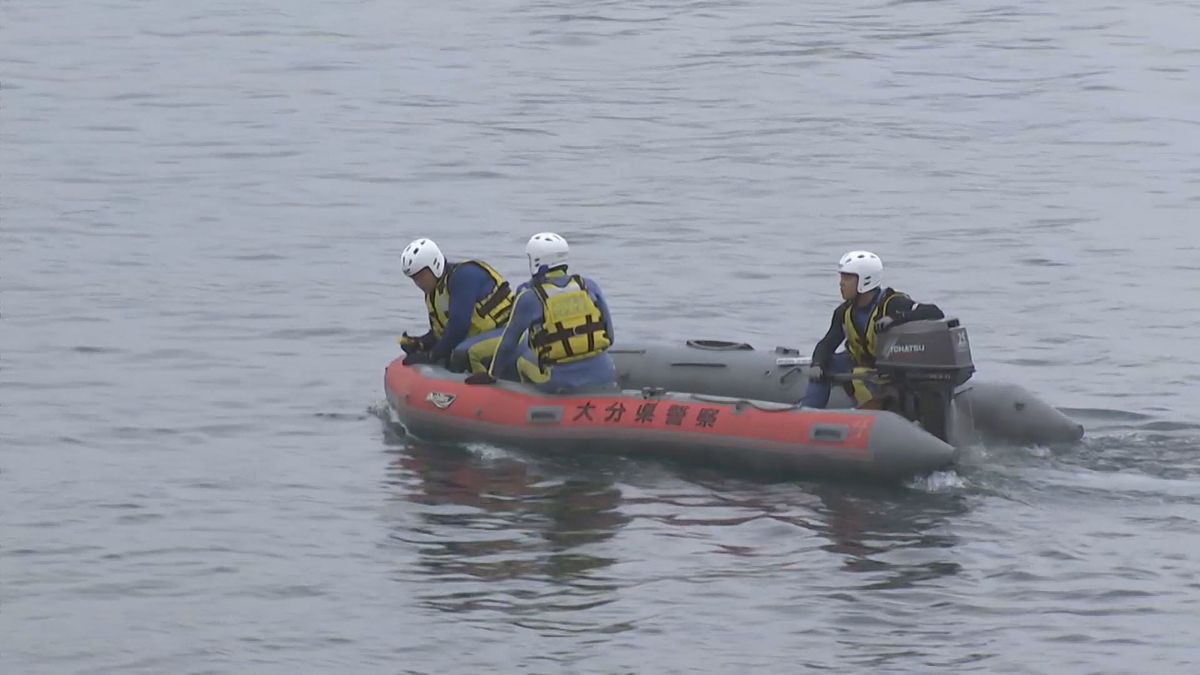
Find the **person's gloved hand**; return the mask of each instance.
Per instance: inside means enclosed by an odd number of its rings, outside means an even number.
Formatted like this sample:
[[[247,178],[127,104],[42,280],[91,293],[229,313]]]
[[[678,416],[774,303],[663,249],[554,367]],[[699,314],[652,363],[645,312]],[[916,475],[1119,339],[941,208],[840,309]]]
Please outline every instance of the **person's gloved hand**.
[[[410,366],[420,364],[428,364],[433,362],[431,353],[424,351],[415,351],[406,355],[402,362],[403,365]]]
[[[428,334],[418,337],[410,336],[405,332],[397,341],[406,353],[410,353],[418,351],[431,351],[438,340],[432,334]]]
[[[403,333],[401,337],[396,340],[406,354],[411,354],[418,351],[421,351],[421,340],[408,335],[407,333]]]
[[[874,326],[876,333],[884,333],[897,322],[892,316],[884,316],[876,321]]]
[[[485,372],[483,373],[476,373],[469,376],[465,379],[465,383],[469,385],[488,385],[496,383],[497,379],[490,374]]]
[[[807,376],[810,381],[818,381],[825,378],[824,369],[819,365],[811,365],[807,370]]]

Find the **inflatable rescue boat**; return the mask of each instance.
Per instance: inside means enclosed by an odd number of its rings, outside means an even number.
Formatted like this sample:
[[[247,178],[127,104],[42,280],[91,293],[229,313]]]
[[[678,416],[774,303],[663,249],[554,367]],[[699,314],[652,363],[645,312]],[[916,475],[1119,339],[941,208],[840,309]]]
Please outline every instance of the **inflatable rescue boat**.
[[[953,466],[959,447],[987,431],[1024,442],[1077,441],[1083,428],[1018,386],[968,383],[973,369],[965,331],[954,319],[916,322],[895,328],[881,337],[878,366],[887,393],[880,409],[855,409],[850,397],[836,388],[828,409],[804,409],[795,404],[804,393],[806,359],[793,349],[756,350],[743,343],[692,340],[680,345],[627,345],[610,349],[620,377],[616,388],[549,396],[521,383],[503,381],[482,387],[464,384],[465,374],[434,365],[404,366],[398,358],[385,369],[385,391],[395,419],[412,435],[431,441],[480,442],[535,451],[605,453],[648,456],[769,472],[776,476],[849,475],[897,480]]]

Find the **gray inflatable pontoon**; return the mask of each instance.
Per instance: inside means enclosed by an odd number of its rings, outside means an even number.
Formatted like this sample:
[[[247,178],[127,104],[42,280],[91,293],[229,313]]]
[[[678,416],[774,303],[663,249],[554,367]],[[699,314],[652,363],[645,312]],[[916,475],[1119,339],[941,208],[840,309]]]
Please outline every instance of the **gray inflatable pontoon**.
[[[954,318],[935,321],[921,321],[899,326],[881,336],[879,368],[911,388],[919,388],[931,381],[947,390],[943,429],[926,429],[958,448],[981,438],[1027,444],[1047,444],[1077,441],[1083,436],[1084,427],[1018,384],[977,381],[970,376],[975,372],[965,331]],[[762,351],[744,343],[709,340],[691,340],[675,345],[622,344],[609,350],[617,365],[619,384],[623,389],[659,389],[753,400],[795,404],[803,397],[807,384],[806,370],[810,359],[794,349],[782,347]],[[853,400],[842,386],[834,386],[828,409],[854,408]],[[930,427],[912,405],[908,417]],[[912,373],[929,376],[919,383]]]

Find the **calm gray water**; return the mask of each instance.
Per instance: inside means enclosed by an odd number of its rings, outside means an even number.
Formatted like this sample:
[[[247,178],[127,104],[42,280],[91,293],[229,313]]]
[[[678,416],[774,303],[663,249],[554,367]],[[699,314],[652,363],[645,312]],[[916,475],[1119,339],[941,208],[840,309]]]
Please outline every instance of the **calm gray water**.
[[[242,2],[174,3],[13,1],[0,5],[0,665],[2,673],[778,673],[825,669],[842,672],[1195,673],[1200,666],[1200,358],[1192,332],[1200,291],[1200,5],[1184,0],[1133,3],[740,1]],[[602,283],[626,339],[720,338],[807,348],[821,334],[837,295],[834,262],[845,249],[869,247],[887,260],[891,284],[943,307],[970,325],[981,379],[1021,381],[1089,426],[1087,441],[1073,447],[976,447],[960,469],[894,488],[738,479],[697,468],[610,458],[543,458],[487,447],[453,449],[410,442],[383,422],[382,373],[401,330],[422,328],[421,298],[399,271],[398,253],[411,238],[430,234],[454,257],[482,256],[519,281],[528,234],[548,228],[570,238],[577,268]]]

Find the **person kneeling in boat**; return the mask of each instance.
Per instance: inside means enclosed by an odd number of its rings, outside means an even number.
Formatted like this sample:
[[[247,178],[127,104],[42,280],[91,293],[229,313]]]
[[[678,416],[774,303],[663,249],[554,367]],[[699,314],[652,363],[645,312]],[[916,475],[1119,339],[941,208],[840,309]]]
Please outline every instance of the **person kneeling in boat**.
[[[477,260],[448,263],[437,245],[431,239],[421,238],[410,243],[401,254],[402,271],[423,291],[431,329],[424,335],[415,337],[404,334],[399,341],[406,354],[403,364],[436,363],[447,364],[453,351],[466,351],[471,372],[485,372],[513,309],[514,295],[507,281],[487,263]]]
[[[526,248],[532,279],[519,288],[511,319],[505,330],[488,373],[471,375],[466,382],[470,384],[492,384],[498,378],[526,381],[545,393],[561,394],[586,389],[616,388],[616,366],[607,351],[614,338],[611,316],[605,299],[597,284],[592,280],[567,271],[568,245],[564,238],[555,233],[539,233],[532,236]]]
[[[814,349],[806,392],[800,403],[802,407],[823,408],[828,404],[832,386],[830,375],[852,373],[858,377],[850,381],[856,404],[863,405],[880,393],[869,381],[875,362],[878,335],[892,327],[909,321],[943,318],[944,314],[935,304],[916,304],[909,296],[882,286],[883,263],[876,254],[866,251],[850,251],[839,260],[840,290],[844,302],[835,309],[830,328]],[[847,351],[834,353],[836,349],[844,340]]]

